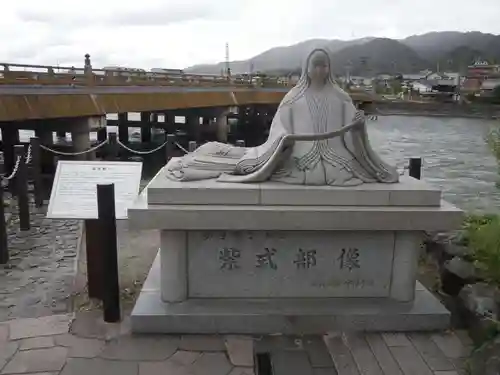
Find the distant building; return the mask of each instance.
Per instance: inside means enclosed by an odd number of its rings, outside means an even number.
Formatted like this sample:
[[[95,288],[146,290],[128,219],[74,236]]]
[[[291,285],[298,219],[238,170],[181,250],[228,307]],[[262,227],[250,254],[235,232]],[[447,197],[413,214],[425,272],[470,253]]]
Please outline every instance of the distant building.
[[[154,73],[149,76],[165,75],[171,78],[180,78],[184,75],[184,71],[181,69],[174,69],[158,68],[154,68],[150,70],[150,73]]]
[[[500,77],[500,65],[496,64],[491,64],[486,61],[482,60],[478,60],[472,65],[468,66],[467,73],[467,78],[477,78],[484,79]]]
[[[500,79],[487,79],[489,80],[484,80],[481,85],[479,91],[479,95],[485,97],[493,96],[493,91],[496,87],[500,87]]]
[[[432,83],[424,79],[424,80],[417,81],[412,83],[411,88],[412,86],[412,90],[418,92],[419,94],[428,92],[432,92],[432,87],[433,87]]]

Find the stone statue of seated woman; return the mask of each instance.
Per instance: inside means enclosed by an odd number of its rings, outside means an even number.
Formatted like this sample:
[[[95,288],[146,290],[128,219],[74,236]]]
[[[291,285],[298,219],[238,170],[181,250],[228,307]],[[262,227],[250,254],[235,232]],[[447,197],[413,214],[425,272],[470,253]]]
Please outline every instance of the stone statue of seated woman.
[[[261,182],[270,180],[293,184],[312,185],[350,186],[372,182],[391,183],[398,182],[399,176],[396,168],[383,162],[373,150],[369,143],[363,114],[357,111],[349,95],[337,85],[330,69],[330,58],[325,49],[314,49],[305,61],[300,80],[285,96],[278,108],[272,123],[267,141],[262,145],[251,148],[238,147],[222,143],[214,142],[207,143],[181,158],[171,160],[166,167],[167,178],[178,181],[189,181],[215,178],[219,181],[230,182]]]

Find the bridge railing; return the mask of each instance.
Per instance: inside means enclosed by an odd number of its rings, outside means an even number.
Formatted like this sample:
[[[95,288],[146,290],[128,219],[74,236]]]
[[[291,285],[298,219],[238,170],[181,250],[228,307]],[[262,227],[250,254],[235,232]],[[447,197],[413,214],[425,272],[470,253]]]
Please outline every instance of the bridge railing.
[[[251,83],[248,79],[235,78],[231,79],[221,76],[197,74],[175,74],[141,71],[143,70],[103,69],[81,68],[58,66],[24,64],[0,63],[0,85],[46,85],[79,86],[165,86],[228,87],[278,87],[283,88],[289,85],[279,82],[278,78],[263,78]]]

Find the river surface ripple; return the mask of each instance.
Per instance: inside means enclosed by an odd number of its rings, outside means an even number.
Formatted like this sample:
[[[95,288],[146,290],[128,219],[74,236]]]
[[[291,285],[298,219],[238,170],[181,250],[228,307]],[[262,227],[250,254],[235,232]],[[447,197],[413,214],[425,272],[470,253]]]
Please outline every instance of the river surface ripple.
[[[422,157],[424,161],[423,166],[423,178],[428,182],[442,189],[445,199],[468,211],[494,212],[500,212],[500,188],[495,185],[500,180],[497,170],[497,164],[486,144],[486,137],[493,126],[500,126],[500,122],[475,119],[452,118],[410,117],[398,116],[379,116],[377,121],[369,121],[367,125],[372,145],[385,160],[401,167],[406,164],[409,157]]]

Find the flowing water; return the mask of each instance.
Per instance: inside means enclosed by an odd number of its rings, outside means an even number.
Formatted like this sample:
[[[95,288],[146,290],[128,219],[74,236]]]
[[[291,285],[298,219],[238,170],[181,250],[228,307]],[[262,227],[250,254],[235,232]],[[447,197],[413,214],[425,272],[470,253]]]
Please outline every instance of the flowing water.
[[[464,210],[474,210],[492,212],[500,212],[500,188],[495,185],[500,179],[497,170],[497,164],[486,144],[486,137],[493,126],[500,126],[500,122],[481,120],[458,118],[407,117],[400,116],[380,116],[377,121],[369,121],[368,128],[372,145],[386,160],[399,166],[405,165],[410,157],[422,157],[424,161],[423,166],[423,179],[441,188],[444,194],[445,199],[457,205]]]

